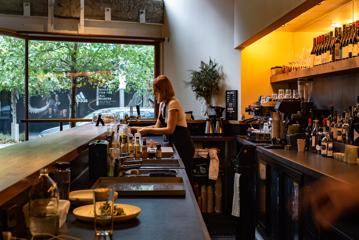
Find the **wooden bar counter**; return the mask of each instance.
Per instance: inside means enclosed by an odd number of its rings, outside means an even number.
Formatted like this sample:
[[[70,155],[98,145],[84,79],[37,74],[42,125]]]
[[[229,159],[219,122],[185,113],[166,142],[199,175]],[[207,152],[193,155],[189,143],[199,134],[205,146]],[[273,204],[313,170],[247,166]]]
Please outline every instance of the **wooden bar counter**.
[[[29,187],[33,179],[38,177],[38,173],[41,168],[48,167],[55,163],[57,161],[70,161],[76,158],[83,150],[87,149],[87,144],[91,141],[102,136],[106,133],[107,126],[96,126],[92,124],[86,124],[81,126],[57,133],[48,136],[17,144],[0,149],[0,207],[16,195]]]
[[[92,124],[88,124],[51,135],[0,149],[0,214],[2,222],[9,222],[3,229],[12,232],[15,237],[29,237],[29,232],[25,227],[22,210],[22,206],[28,201],[28,191],[31,185],[37,177],[41,168],[50,167],[57,161],[73,161],[88,149],[88,143],[97,138],[103,138],[107,130],[107,126],[101,126],[97,127]],[[132,197],[124,198],[120,196],[118,202],[136,205],[142,209],[141,214],[135,219],[128,222],[114,224],[114,239],[192,239],[196,240],[211,239],[201,214],[185,170],[181,165],[176,169],[178,176],[182,177],[186,196],[180,197]],[[66,224],[59,230],[63,234],[69,235],[83,239],[94,239],[94,227],[93,223],[78,221],[72,213],[73,205],[68,215]],[[11,212],[17,216],[12,226],[10,221]],[[174,158],[178,158],[176,152]],[[177,160],[182,163],[181,159]]]

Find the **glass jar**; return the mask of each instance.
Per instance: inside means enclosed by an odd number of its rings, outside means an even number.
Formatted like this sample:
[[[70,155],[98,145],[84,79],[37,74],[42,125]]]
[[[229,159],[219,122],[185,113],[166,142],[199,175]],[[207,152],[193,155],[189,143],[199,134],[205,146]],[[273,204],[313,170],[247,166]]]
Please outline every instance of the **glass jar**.
[[[40,237],[53,236],[58,233],[59,225],[59,217],[58,213],[59,199],[59,194],[58,190],[57,185],[51,178],[48,174],[47,169],[41,169],[39,178],[35,185],[33,185],[30,191],[29,202],[29,225],[30,231],[33,237]]]

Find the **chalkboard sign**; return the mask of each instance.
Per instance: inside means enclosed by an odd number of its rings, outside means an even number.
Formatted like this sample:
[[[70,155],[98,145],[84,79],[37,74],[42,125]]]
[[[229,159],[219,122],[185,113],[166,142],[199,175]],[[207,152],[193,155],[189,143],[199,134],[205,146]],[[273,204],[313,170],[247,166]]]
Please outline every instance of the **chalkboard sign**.
[[[238,120],[238,90],[226,90],[226,120]]]

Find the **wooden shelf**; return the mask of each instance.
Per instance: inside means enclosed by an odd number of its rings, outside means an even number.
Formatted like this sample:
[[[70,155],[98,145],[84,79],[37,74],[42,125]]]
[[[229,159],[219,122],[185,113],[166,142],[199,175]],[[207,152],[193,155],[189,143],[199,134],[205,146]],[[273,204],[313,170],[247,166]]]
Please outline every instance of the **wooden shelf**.
[[[277,83],[290,81],[308,77],[320,76],[339,73],[344,73],[348,72],[359,71],[359,57],[350,58],[325,64],[324,64],[310,68],[302,69],[291,72],[275,75],[271,76],[270,79],[271,83]]]

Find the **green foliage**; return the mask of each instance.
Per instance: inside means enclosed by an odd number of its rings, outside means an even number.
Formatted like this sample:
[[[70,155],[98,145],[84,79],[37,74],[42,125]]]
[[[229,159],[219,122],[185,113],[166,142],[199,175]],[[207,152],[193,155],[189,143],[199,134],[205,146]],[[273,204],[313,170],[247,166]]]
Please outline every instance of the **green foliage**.
[[[37,95],[46,96],[56,91],[65,90],[70,90],[72,81],[71,73],[75,73],[77,85],[79,87],[89,84],[96,86],[108,87],[111,91],[116,91],[118,88],[120,74],[125,77],[127,84],[126,92],[132,92],[136,91],[140,94],[145,94],[148,90],[154,76],[154,47],[150,46],[119,44],[91,43],[67,42],[43,41],[29,41],[29,88],[30,96]],[[24,93],[25,46],[24,40],[6,36],[0,36],[0,91],[11,91],[15,90],[20,94]]]
[[[218,65],[214,60],[210,59],[208,64],[202,61],[200,65],[199,70],[190,70],[190,77],[191,79],[189,83],[196,95],[196,98],[204,98],[208,106],[210,105],[212,96],[219,92],[219,85],[221,81],[222,81],[224,77],[223,73],[222,66]]]

